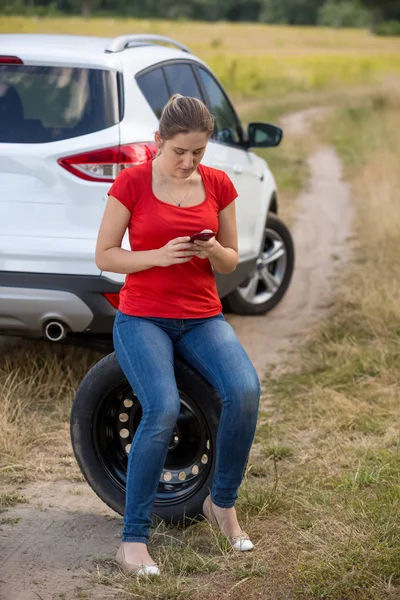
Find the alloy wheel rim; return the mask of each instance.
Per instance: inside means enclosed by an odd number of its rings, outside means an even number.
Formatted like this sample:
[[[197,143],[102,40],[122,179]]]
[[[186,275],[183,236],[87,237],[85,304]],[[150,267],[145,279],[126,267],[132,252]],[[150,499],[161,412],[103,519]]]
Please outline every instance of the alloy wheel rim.
[[[237,289],[238,294],[247,302],[254,305],[258,305],[267,302],[277,293],[280,288],[286,272],[287,266],[287,251],[282,237],[273,229],[266,227],[265,232],[262,250],[256,262],[256,267],[243,283]]]

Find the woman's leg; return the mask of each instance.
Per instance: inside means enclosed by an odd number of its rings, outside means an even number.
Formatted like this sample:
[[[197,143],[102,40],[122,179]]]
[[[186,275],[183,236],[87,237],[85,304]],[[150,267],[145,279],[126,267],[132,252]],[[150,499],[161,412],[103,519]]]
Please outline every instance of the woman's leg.
[[[260,393],[260,382],[256,371],[233,329],[222,317],[208,319],[185,332],[175,347],[216,389],[221,397],[223,405],[217,434],[216,463],[211,493],[213,503],[222,508],[233,508],[238,495],[238,488],[242,480],[246,464],[254,437],[258,413]]]
[[[133,439],[128,459],[124,524],[122,535],[122,542],[148,542],[152,507],[173,431],[180,409],[180,400],[174,372],[173,345],[171,339],[164,330],[143,318],[129,316],[118,312],[114,326],[114,343],[116,355],[119,363],[140,402],[143,412],[140,423]]]

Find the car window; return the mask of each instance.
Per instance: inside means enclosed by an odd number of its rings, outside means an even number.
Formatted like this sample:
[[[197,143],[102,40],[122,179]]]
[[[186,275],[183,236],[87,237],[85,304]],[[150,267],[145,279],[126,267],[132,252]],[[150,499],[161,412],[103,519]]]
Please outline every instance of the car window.
[[[201,92],[191,66],[187,63],[175,63],[173,64],[165,65],[164,70],[168,85],[169,91],[171,96],[176,93],[184,95],[198,98],[202,100]]]
[[[162,110],[165,105],[168,101],[170,97],[163,72],[161,68],[157,68],[140,75],[137,79],[138,85],[152,109],[158,118],[160,118]]]
[[[99,131],[119,123],[119,113],[117,73],[105,70],[80,68],[18,65],[0,65],[0,142],[15,143],[42,143],[63,140]]]
[[[213,76],[203,68],[199,67],[198,73],[207,94],[209,107],[216,120],[216,125],[215,132],[213,137],[218,141],[224,143],[238,145],[241,143],[240,132],[241,127],[236,115],[228,98]]]

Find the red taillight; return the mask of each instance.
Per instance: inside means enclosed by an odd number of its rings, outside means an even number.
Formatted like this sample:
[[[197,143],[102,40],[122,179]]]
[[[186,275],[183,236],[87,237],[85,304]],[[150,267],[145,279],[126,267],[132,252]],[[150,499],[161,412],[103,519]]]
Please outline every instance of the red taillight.
[[[112,306],[116,309],[118,309],[119,305],[119,294],[117,293],[103,293],[104,296]]]
[[[15,56],[0,56],[0,64],[24,64],[22,60],[19,58]]]
[[[63,158],[57,160],[57,162],[68,171],[81,178],[89,181],[104,182],[113,182],[120,171],[128,167],[145,162],[151,159],[156,155],[158,148],[154,142],[149,142],[145,143],[136,143],[96,150]]]

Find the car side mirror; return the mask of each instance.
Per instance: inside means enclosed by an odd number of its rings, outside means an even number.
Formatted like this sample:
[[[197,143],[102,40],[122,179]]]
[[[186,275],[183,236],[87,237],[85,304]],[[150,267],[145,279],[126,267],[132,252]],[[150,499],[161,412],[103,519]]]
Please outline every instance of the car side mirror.
[[[283,130],[275,125],[261,122],[254,122],[248,124],[247,141],[247,148],[275,147],[279,145],[283,136]]]

